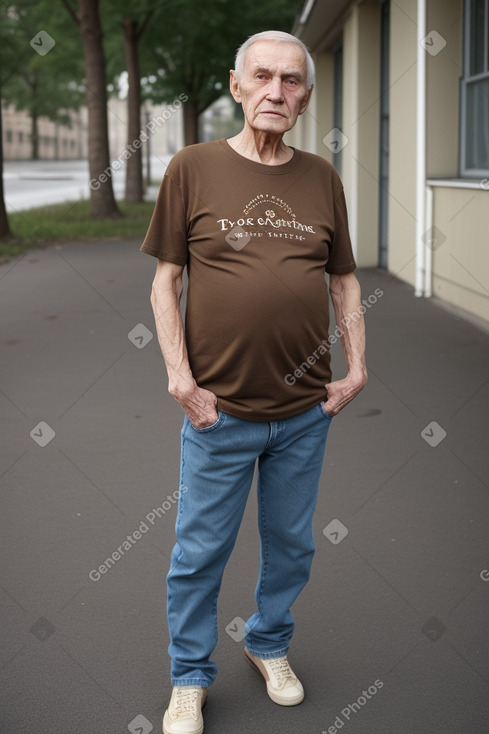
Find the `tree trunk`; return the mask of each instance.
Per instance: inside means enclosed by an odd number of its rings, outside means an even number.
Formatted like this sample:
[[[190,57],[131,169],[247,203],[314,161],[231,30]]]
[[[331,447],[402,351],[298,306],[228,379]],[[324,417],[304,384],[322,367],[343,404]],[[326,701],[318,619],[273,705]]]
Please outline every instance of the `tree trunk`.
[[[196,104],[189,100],[183,105],[184,123],[184,141],[186,146],[199,142],[199,131],[198,126],[199,114],[198,109]]]
[[[141,202],[143,198],[142,155],[142,147],[133,144],[139,140],[141,125],[141,96],[140,73],[138,46],[139,41],[138,22],[134,20],[125,20],[123,24],[125,57],[128,76],[128,89],[127,102],[128,124],[127,144],[131,153],[126,163],[125,200],[133,202]]]
[[[38,121],[38,117],[37,113],[34,109],[31,113],[31,160],[39,160],[39,144]]]
[[[114,196],[112,182],[112,171],[110,164],[108,132],[107,95],[104,52],[102,42],[102,31],[99,14],[99,0],[79,0],[79,27],[83,46],[87,87],[88,129],[88,150],[91,197],[91,208],[90,215],[95,218],[113,217],[120,214]]]
[[[5,204],[4,197],[3,172],[3,140],[2,117],[2,112],[1,101],[0,103],[0,239],[10,239],[12,235],[9,225]]]

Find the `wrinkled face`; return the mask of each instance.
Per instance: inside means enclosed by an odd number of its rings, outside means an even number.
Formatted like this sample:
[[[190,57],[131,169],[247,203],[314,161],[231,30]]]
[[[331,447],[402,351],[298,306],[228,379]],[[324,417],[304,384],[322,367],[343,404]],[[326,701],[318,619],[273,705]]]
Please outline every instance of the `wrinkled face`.
[[[242,77],[238,80],[235,72],[231,71],[230,89],[235,100],[242,104],[245,119],[248,125],[256,131],[279,135],[283,134],[294,126],[298,116],[306,110],[312,90],[312,86],[308,89],[306,85],[306,77],[307,71],[305,54],[297,44],[284,41],[262,40],[252,44],[245,52]]]

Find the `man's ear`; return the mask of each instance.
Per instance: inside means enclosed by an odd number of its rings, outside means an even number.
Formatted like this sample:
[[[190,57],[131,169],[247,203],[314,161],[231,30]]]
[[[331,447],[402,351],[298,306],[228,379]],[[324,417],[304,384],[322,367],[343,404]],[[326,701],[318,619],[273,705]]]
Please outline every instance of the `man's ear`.
[[[299,115],[302,115],[306,110],[309,104],[311,97],[314,85],[311,85],[308,90],[306,95],[302,103],[299,111]]]
[[[241,103],[241,96],[239,88],[239,84],[236,71],[234,70],[230,70],[230,91],[234,99],[237,103]]]

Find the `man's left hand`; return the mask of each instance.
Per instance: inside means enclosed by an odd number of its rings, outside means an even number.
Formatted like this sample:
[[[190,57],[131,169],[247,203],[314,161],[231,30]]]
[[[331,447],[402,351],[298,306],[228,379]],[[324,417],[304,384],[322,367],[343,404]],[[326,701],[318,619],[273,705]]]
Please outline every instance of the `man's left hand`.
[[[367,377],[366,374],[355,377],[347,376],[346,378],[332,382],[326,385],[328,399],[323,403],[323,410],[328,414],[334,416],[338,414],[348,403],[350,403],[363,388],[367,381]]]

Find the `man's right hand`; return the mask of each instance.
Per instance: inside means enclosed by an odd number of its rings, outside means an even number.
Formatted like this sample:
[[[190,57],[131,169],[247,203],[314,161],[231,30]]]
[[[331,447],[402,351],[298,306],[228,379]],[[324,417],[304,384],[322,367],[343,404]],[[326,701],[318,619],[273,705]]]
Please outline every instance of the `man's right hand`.
[[[203,388],[198,387],[196,383],[192,385],[180,382],[177,385],[168,387],[170,394],[175,398],[182,408],[195,428],[200,429],[208,427],[215,423],[218,419],[217,404],[217,396],[212,392]]]

